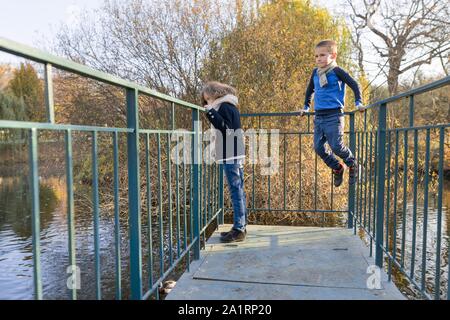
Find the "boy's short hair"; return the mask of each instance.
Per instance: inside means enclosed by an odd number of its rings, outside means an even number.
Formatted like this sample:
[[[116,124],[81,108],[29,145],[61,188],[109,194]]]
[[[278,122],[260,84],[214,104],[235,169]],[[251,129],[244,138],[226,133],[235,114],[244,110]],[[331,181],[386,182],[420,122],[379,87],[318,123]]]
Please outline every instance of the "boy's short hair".
[[[228,94],[236,95],[236,89],[229,85],[215,81],[208,81],[203,87],[201,93],[201,101],[203,106],[207,104],[206,100],[205,100],[204,96],[205,92],[207,94],[214,99],[217,99],[222,97]]]
[[[320,41],[316,46],[316,48],[321,47],[326,47],[330,53],[337,53],[337,45],[336,41],[332,40],[322,40],[324,41]]]

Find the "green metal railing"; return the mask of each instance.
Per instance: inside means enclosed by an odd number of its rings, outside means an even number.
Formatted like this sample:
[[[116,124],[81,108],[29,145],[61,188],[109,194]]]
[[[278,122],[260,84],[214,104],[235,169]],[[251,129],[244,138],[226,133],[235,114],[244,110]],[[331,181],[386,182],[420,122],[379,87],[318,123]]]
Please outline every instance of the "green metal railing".
[[[415,96],[436,90],[450,84],[450,76],[443,79],[372,104],[362,112],[345,112],[349,129],[345,134],[348,144],[358,161],[360,177],[355,185],[346,187],[345,191],[348,196],[345,208],[333,209],[333,200],[335,193],[330,172],[331,190],[329,196],[331,203],[323,202],[318,206],[318,193],[326,193],[324,187],[317,189],[317,155],[313,154],[314,162],[314,178],[310,172],[309,179],[314,181],[313,203],[309,208],[304,208],[301,203],[308,195],[302,185],[305,157],[302,147],[304,141],[302,137],[312,135],[311,122],[314,113],[310,113],[301,119],[298,112],[241,114],[245,118],[255,118],[259,120],[248,124],[249,128],[261,128],[261,119],[267,119],[278,124],[282,122],[279,118],[297,118],[297,129],[292,132],[279,132],[283,142],[280,146],[283,151],[283,168],[277,176],[283,181],[282,200],[276,207],[271,202],[271,198],[282,193],[278,188],[275,193],[271,189],[271,175],[267,176],[267,190],[259,190],[259,194],[267,198],[267,206],[262,208],[255,207],[255,189],[264,181],[261,177],[255,187],[255,164],[247,165],[246,171],[251,183],[247,188],[249,212],[297,213],[332,214],[348,213],[347,226],[353,228],[355,235],[359,227],[369,238],[370,256],[375,251],[375,264],[382,269],[384,258],[388,263],[386,269],[390,281],[394,272],[400,273],[417,289],[422,297],[429,299],[440,299],[442,264],[442,260],[445,255],[442,236],[444,177],[445,147],[445,139],[449,138],[450,123],[442,123],[431,125],[414,126]],[[428,225],[429,188],[432,178],[430,163],[430,153],[431,135],[434,129],[438,146],[437,157],[437,179],[435,179],[437,221],[436,248],[431,256],[430,245],[427,241]],[[286,137],[290,135],[296,136],[299,150],[296,168],[287,171],[298,177],[299,185],[298,206],[286,209],[286,152]],[[409,99],[408,110],[408,125],[401,127],[389,127],[388,118],[388,106],[405,98]],[[422,232],[420,275],[415,274],[416,269],[417,230],[421,222]],[[427,263],[431,259],[434,269],[434,295],[430,294],[426,284]],[[423,189],[423,221],[418,221],[418,200],[419,172],[421,172]],[[419,133],[425,133],[423,159],[419,159]],[[412,190],[412,217],[408,216],[408,196]],[[407,223],[412,225],[412,238],[408,249],[407,230]],[[413,133],[413,157],[409,156],[409,136]],[[444,117],[450,107],[444,98],[442,112]],[[447,274],[447,299],[450,298],[449,284],[450,274]],[[399,166],[399,156],[403,152],[403,170]],[[412,160],[412,179],[408,175],[408,167]],[[411,254],[408,269],[405,256]],[[403,136],[403,150],[398,145]],[[402,182],[402,199],[398,193]],[[312,145],[307,149],[312,153]]]
[[[102,299],[100,219],[98,155],[99,151],[99,135],[106,135],[112,138],[114,211],[115,231],[115,290],[117,300],[122,298],[122,264],[120,253],[119,149],[121,137],[127,135],[127,184],[129,234],[130,298],[135,299],[159,298],[158,285],[185,260],[189,269],[190,259],[200,259],[201,237],[205,238],[207,229],[214,220],[221,225],[224,220],[224,190],[223,171],[220,165],[203,163],[204,143],[200,125],[200,114],[203,108],[154,91],[130,82],[4,39],[0,38],[0,51],[44,64],[47,123],[0,120],[0,130],[19,129],[29,132],[29,160],[32,200],[32,233],[35,299],[43,299],[40,258],[39,147],[39,131],[64,132],[67,193],[67,210],[69,265],[76,265],[76,251],[73,178],[73,133],[83,132],[91,134],[92,176],[92,193],[94,236],[96,299]],[[445,253],[442,241],[445,144],[450,123],[414,126],[415,96],[449,85],[450,81],[449,77],[441,80],[370,105],[364,112],[345,112],[349,131],[345,132],[346,141],[355,155],[360,166],[360,178],[354,186],[333,187],[331,170],[325,168],[312,149],[312,112],[301,118],[298,113],[270,113],[242,114],[243,120],[252,122],[246,127],[263,128],[262,121],[277,123],[294,119],[299,126],[293,130],[280,132],[282,152],[282,167],[277,175],[258,176],[258,164],[246,164],[247,205],[250,213],[269,212],[311,213],[322,217],[321,224],[325,225],[326,217],[345,214],[347,227],[354,231],[363,230],[369,239],[371,255],[374,249],[376,265],[383,267],[386,258],[389,279],[398,271],[412,283],[425,298],[433,298],[426,288],[426,274],[430,248],[427,242],[431,151],[433,136],[437,143],[437,177],[435,186],[437,197],[437,241],[434,253],[434,299],[440,299],[442,262]],[[127,111],[127,127],[107,127],[61,124],[55,123],[52,68],[76,74],[121,88],[125,92]],[[172,125],[167,131],[139,127],[139,98],[142,94],[171,104]],[[404,98],[409,98],[409,124],[402,127],[389,127],[389,115],[390,105]],[[191,154],[184,152],[182,164],[173,164],[170,155],[172,137],[181,136],[191,144]],[[417,212],[419,184],[424,188],[420,275],[417,276],[416,252],[419,245],[416,238],[419,224]],[[175,106],[192,113],[192,126],[190,131],[175,131]],[[157,234],[158,255],[154,254],[153,242],[149,241],[147,248],[142,247],[142,215],[149,219],[146,231],[150,239]],[[143,284],[143,249],[147,249],[149,282]],[[412,224],[412,240],[408,243],[406,223]],[[408,217],[408,197],[412,192],[412,216]],[[424,134],[424,151],[420,151],[419,136]],[[70,298],[77,299],[77,289],[70,291]],[[141,187],[141,168],[146,182],[145,187]],[[152,169],[157,171],[156,180],[152,180]],[[412,171],[412,187],[407,176]],[[151,149],[156,147],[156,156],[152,157]],[[412,150],[409,139],[412,134],[413,140]],[[331,185],[331,189],[324,189],[324,185]],[[157,221],[152,224],[152,217],[157,217]],[[180,154],[176,148],[177,161]],[[424,160],[418,158],[422,152]],[[151,203],[157,203],[155,210]]]
[[[417,111],[415,99],[418,95],[436,90],[450,84],[450,76],[443,79],[372,104],[362,113],[354,113],[359,126],[355,131],[356,141],[354,150],[358,161],[362,165],[362,177],[356,185],[356,193],[349,203],[349,212],[353,215],[355,235],[359,226],[369,238],[371,254],[374,247],[376,265],[382,268],[385,258],[388,264],[386,269],[390,280],[394,273],[399,273],[415,287],[423,298],[432,299],[440,299],[442,270],[441,265],[444,254],[442,229],[444,180],[444,145],[449,136],[450,123],[443,123],[415,126],[414,116]],[[428,222],[430,194],[432,175],[430,163],[430,144],[432,135],[436,141],[437,175],[434,179],[434,189],[437,195],[435,206],[437,211],[436,248],[431,247],[427,237],[430,226]],[[405,98],[409,99],[406,125],[393,126],[393,121],[388,121],[388,114],[403,106],[391,106]],[[419,222],[418,215],[419,206],[418,196],[420,190],[423,190],[422,218]],[[426,285],[426,275],[434,272],[434,286]],[[445,99],[440,110],[444,118],[449,107]],[[417,243],[418,229],[422,227],[422,244]],[[447,299],[450,298],[449,285],[450,273],[447,277]],[[419,144],[419,135],[424,136],[424,146]],[[408,239],[408,224],[411,224],[411,240]],[[421,250],[420,260],[416,259],[416,252]],[[412,211],[408,205],[412,194]],[[411,134],[413,138],[413,145],[411,150],[410,141]],[[430,103],[426,102],[423,108],[427,108]],[[418,263],[421,271],[416,273]],[[428,268],[430,261],[433,266]],[[406,258],[410,254],[408,263]],[[413,151],[412,158],[409,152]],[[369,121],[369,116],[373,122]]]
[[[199,122],[200,112],[204,112],[204,108],[185,102],[113,76],[5,39],[0,38],[0,51],[41,63],[45,66],[45,89],[47,112],[47,123],[0,120],[0,130],[20,129],[29,132],[29,162],[32,196],[32,234],[35,299],[43,299],[40,238],[39,170],[38,164],[39,150],[38,135],[40,131],[62,132],[65,136],[65,155],[67,190],[67,209],[69,264],[73,269],[76,264],[73,174],[73,144],[72,137],[75,132],[91,133],[92,175],[92,194],[95,264],[95,290],[97,300],[102,298],[101,277],[100,226],[98,142],[100,134],[112,137],[114,187],[113,185],[115,233],[115,299],[122,299],[122,268],[120,252],[119,151],[120,137],[126,133],[127,145],[127,161],[126,172],[128,179],[127,193],[128,199],[130,294],[130,299],[146,299],[153,295],[159,298],[158,288],[166,277],[186,258],[188,268],[192,253],[194,259],[199,259],[201,236],[205,237],[206,229],[214,220],[223,221],[223,188],[219,188],[223,183],[223,171],[219,165],[207,165],[202,163],[202,134]],[[127,116],[127,127],[113,127],[85,126],[55,123],[52,68],[65,71],[112,85],[124,90],[126,98]],[[139,127],[139,95],[151,97],[172,104],[172,127],[168,130],[153,130]],[[148,267],[149,283],[144,286],[148,289],[144,293],[142,250],[142,223],[141,219],[143,214],[147,214],[149,239],[156,233],[152,228],[152,216],[158,215],[159,253],[159,269],[155,265],[154,249],[151,239],[148,245]],[[192,142],[192,153],[183,152],[183,161],[173,164],[170,157],[171,139],[174,135]],[[192,130],[180,132],[175,130],[175,106],[192,113]],[[146,199],[147,206],[144,211],[142,198],[140,175],[143,148],[145,153]],[[152,212],[152,198],[151,185],[157,185],[158,212]],[[150,144],[151,139],[156,140],[157,150],[157,159],[151,159]],[[156,164],[158,173],[156,181],[152,181],[150,172],[153,160]],[[163,177],[162,153],[165,147],[167,156],[166,170],[167,176]],[[168,209],[163,211],[163,192],[168,195]],[[175,165],[175,192],[172,191],[173,178],[171,169]],[[73,288],[70,292],[70,299],[77,299],[77,289]],[[168,245],[168,265],[166,267],[164,245]],[[160,144],[164,137],[166,141],[166,147]],[[179,184],[182,175],[182,193]],[[168,229],[168,238],[164,239],[165,233]],[[145,148],[140,147],[143,139]],[[184,203],[179,203],[181,195]],[[179,152],[175,155],[179,161]],[[160,274],[154,276],[158,269]],[[176,222],[174,227],[173,218]]]
[[[295,118],[295,122],[290,124],[291,130],[287,129],[274,132],[262,132],[258,131],[247,134],[247,138],[251,139],[252,134],[271,136],[274,135],[278,136],[279,144],[282,154],[275,161],[281,163],[279,170],[272,174],[258,177],[258,171],[263,165],[256,163],[251,164],[247,163],[245,171],[249,177],[251,184],[247,183],[248,207],[249,214],[256,212],[268,212],[310,214],[321,216],[320,225],[325,226],[325,216],[347,213],[348,226],[352,227],[353,219],[349,216],[347,206],[336,205],[336,189],[333,184],[332,170],[321,170],[326,172],[326,192],[318,186],[321,179],[318,175],[318,167],[321,162],[313,150],[313,124],[311,120],[314,116],[314,112],[307,113],[303,118],[297,117],[298,112],[275,113],[261,113],[241,114],[243,121],[246,130],[251,129],[259,130],[263,128],[264,121],[280,124],[285,120]],[[303,167],[308,160],[314,163],[313,175]],[[292,194],[288,180],[299,183],[294,187],[300,191],[296,194]],[[306,180],[313,181],[311,188],[306,188],[302,183],[308,175],[312,178]],[[266,206],[256,207],[257,196],[265,200]],[[339,197],[349,199],[347,192],[340,192]],[[346,112],[345,116],[353,119],[353,113]],[[346,139],[352,139],[350,132],[345,132]],[[273,184],[281,185],[280,189],[273,190]],[[261,184],[268,185],[265,189],[261,188]],[[231,210],[228,206],[224,211]],[[326,200],[321,196],[327,195]],[[255,193],[258,188],[258,194]],[[302,129],[298,128],[303,125]]]

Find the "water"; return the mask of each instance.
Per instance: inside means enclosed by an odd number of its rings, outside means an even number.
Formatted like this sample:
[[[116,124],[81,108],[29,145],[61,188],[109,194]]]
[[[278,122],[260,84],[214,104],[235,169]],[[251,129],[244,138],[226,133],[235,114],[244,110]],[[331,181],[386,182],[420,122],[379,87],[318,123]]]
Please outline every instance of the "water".
[[[33,276],[33,265],[31,231],[31,202],[27,171],[22,168],[11,170],[4,160],[0,169],[0,299],[34,299]],[[70,299],[66,283],[69,276],[65,271],[69,264],[68,247],[66,189],[64,175],[55,173],[53,168],[50,174],[40,177],[41,231],[41,264],[44,299]],[[81,288],[78,292],[78,299],[95,299],[95,280],[93,220],[91,206],[81,206],[77,200],[75,208],[76,252],[77,265],[81,271]],[[115,258],[114,217],[110,209],[102,208],[100,218],[100,243],[102,299],[115,299],[115,281],[116,265]],[[431,293],[434,286],[434,275],[436,254],[437,217],[436,198],[430,197],[428,222],[426,283]],[[442,224],[442,245],[441,268],[442,298],[445,298],[448,269],[449,213],[450,189],[446,186],[444,193],[444,206]],[[129,297],[129,275],[128,228],[126,214],[121,216],[120,226],[121,249],[122,292],[124,300]],[[418,221],[416,242],[415,273],[416,280],[420,283],[421,274],[423,210],[419,200],[417,214]],[[411,262],[412,220],[412,202],[408,202],[405,244],[405,264],[409,267]],[[142,238],[143,254],[143,277],[144,289],[148,287],[147,258],[146,251],[148,241],[146,231],[146,222],[143,218]],[[401,237],[401,214],[397,219],[397,254],[400,255]],[[402,291],[409,296],[417,298],[417,291],[410,285],[400,285]],[[159,274],[159,248],[154,245],[154,274]],[[75,194],[82,195],[86,199],[90,198],[89,188],[84,191],[77,189]],[[157,221],[154,221],[153,243],[158,242]],[[402,279],[401,275],[396,275],[397,285]],[[167,256],[168,249],[165,245],[164,251]]]
[[[31,212],[28,186],[26,180],[17,177],[0,179],[0,197],[1,201],[0,224],[0,299],[34,299],[33,280],[33,269],[31,227]],[[69,264],[67,223],[65,193],[65,181],[57,179],[41,179],[40,183],[41,221],[41,264],[44,299],[67,299],[69,295],[66,282],[70,274],[65,272]],[[76,251],[77,265],[81,271],[81,289],[79,293],[79,299],[90,299],[95,298],[93,223],[91,211],[83,210],[77,210],[75,214]],[[113,217],[102,215],[100,221],[100,248],[102,276],[102,293],[105,298],[114,298],[115,282],[115,258],[114,222]],[[126,221],[122,221],[121,235],[123,252],[121,254],[123,272],[127,271],[128,266],[127,239]],[[125,292],[127,287],[125,282],[124,287]]]

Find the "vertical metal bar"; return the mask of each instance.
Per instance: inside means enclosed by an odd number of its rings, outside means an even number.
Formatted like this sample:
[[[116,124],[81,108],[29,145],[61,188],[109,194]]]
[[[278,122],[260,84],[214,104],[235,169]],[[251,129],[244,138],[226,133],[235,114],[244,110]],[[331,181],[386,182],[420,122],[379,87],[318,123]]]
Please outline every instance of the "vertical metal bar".
[[[193,229],[194,231],[193,224],[193,217],[194,213],[193,208],[194,198],[193,191],[194,187],[193,180],[194,182],[193,175],[193,158],[194,142],[193,137],[192,135],[191,146],[191,157],[189,169],[189,175],[190,179],[189,184],[190,185],[189,190],[190,195],[189,196],[190,202],[189,200],[190,206],[190,227],[189,231],[190,243],[194,242],[193,241]]]
[[[377,189],[378,177],[378,163],[380,158],[377,156],[379,151],[378,150],[379,145],[378,138],[378,129],[375,135],[375,150],[373,155],[374,157],[374,176],[373,193],[374,191],[373,198],[373,226],[372,230],[373,234],[373,239],[375,239],[376,235],[376,222],[377,214],[376,216],[377,208],[377,195],[378,187]],[[371,241],[372,243],[372,239],[371,237]]]
[[[370,145],[369,150],[370,148],[369,155],[369,161],[370,165],[369,174],[369,184],[368,199],[369,197],[368,206],[368,231],[370,235],[372,229],[371,226],[371,219],[372,199],[372,182],[373,164],[372,157],[373,153],[372,152],[373,146],[372,141],[373,143],[373,135],[371,131],[370,134]],[[370,256],[372,256],[372,238],[370,241]]]
[[[334,188],[333,177],[332,170],[328,170],[330,171],[330,210],[333,210],[334,192]]]
[[[317,160],[317,153],[314,153],[315,164],[314,177],[315,177],[314,182],[314,211],[317,211],[317,185],[318,187],[317,179],[318,181],[317,168],[318,165]]]
[[[140,193],[139,168],[140,164],[139,157],[139,126],[138,103],[138,89],[126,89],[127,115],[127,127],[134,131],[127,133],[128,182],[129,218],[130,257],[130,271],[131,299],[139,301],[142,297],[142,264],[141,241],[141,222]]]
[[[72,283],[77,283],[81,279],[77,279],[78,274],[76,271],[76,263],[75,240],[74,210],[73,176],[73,165],[72,142],[72,134],[70,129],[65,131],[66,166],[66,175],[67,197],[67,208],[68,230],[69,263],[71,267],[71,271]],[[71,292],[70,298],[73,300],[77,300],[77,290],[76,286],[73,286]]]
[[[283,180],[284,178],[283,187],[283,193],[284,203],[283,207],[285,211],[286,209],[286,150],[287,146],[286,145],[286,140],[287,136],[288,135],[284,134],[284,143],[283,150],[284,150],[283,157]]]
[[[299,133],[299,210],[301,210],[302,206],[302,135],[303,134]]]
[[[150,140],[148,132],[145,136],[145,143],[146,165],[146,184],[147,208],[148,226],[148,230],[147,228],[149,242],[148,249],[148,263],[149,285],[150,289],[153,285],[153,242],[152,237],[153,239],[152,224],[152,197],[151,190],[150,157]]]
[[[100,238],[99,229],[100,225],[99,218],[99,203],[98,180],[98,159],[97,155],[98,151],[98,144],[97,139],[98,135],[97,131],[92,131],[92,166],[93,178],[92,192],[93,202],[94,236],[95,267],[96,291],[96,299],[101,301],[101,277],[100,254]]]
[[[217,213],[217,182],[218,184],[217,177],[217,167],[215,163],[213,163],[211,167],[212,169],[212,179],[211,177],[212,183],[211,181],[212,189],[212,194],[211,199],[212,197],[212,202],[211,207],[212,205],[212,211],[213,215]],[[217,227],[218,225],[218,217],[217,215],[216,219]]]
[[[365,168],[365,172],[364,174],[366,178],[365,180],[364,191],[364,224],[363,222],[364,227],[366,226],[367,206],[367,190],[371,183],[371,179],[369,167],[370,165],[368,161],[369,141],[369,136],[367,130],[365,130]],[[371,147],[370,145],[370,149],[371,151]],[[368,174],[369,171],[369,176]]]
[[[407,203],[407,184],[408,162],[408,130],[405,130],[404,135],[404,154],[403,177],[403,201],[402,224],[402,232],[401,255],[401,266],[404,267],[405,250],[406,226]]]
[[[170,138],[170,133],[168,133],[167,136],[167,141],[166,146],[167,150],[167,169],[168,191],[168,216],[169,234],[168,238],[169,246],[169,266],[173,266],[173,242],[172,244],[173,238],[173,220],[172,222],[173,215],[172,208],[173,210],[172,201],[172,186],[171,171],[170,148],[171,143]]]
[[[33,251],[34,291],[36,300],[42,300],[43,296],[42,288],[41,269],[40,256],[41,258],[40,239],[40,214],[39,191],[38,155],[38,140],[37,129],[34,128],[29,131],[30,135],[29,140],[29,146],[30,176],[30,183],[32,191],[32,241]]]
[[[224,222],[224,173],[223,164],[219,164],[219,207],[221,211],[220,215],[219,216],[219,224],[223,224]]]
[[[409,96],[409,127],[413,127],[414,125],[414,105],[415,107],[414,99],[414,95],[410,95],[412,96]]]
[[[216,214],[219,210],[219,201],[218,196],[219,194],[218,189],[219,189],[218,185],[219,181],[218,176],[218,167],[217,163],[214,163],[213,185],[214,197],[214,211]]]
[[[389,222],[390,214],[390,207],[391,183],[390,178],[391,180],[391,131],[388,132],[387,149],[388,147],[387,156],[387,181],[386,202],[386,223],[385,246],[386,252],[389,252],[389,234],[390,220]]]
[[[378,137],[378,156],[379,160],[378,163],[377,202],[376,225],[376,251],[375,255],[376,265],[381,268],[383,264],[383,230],[384,208],[385,186],[385,167],[386,157],[385,153],[386,145],[386,104],[381,104],[379,110]]]
[[[362,130],[359,134],[360,162],[361,166],[362,165],[360,174],[363,175],[360,180],[359,195],[359,221],[361,226],[362,224],[362,216],[363,208],[362,210],[363,200],[363,191],[365,188],[367,177],[365,171],[367,167],[367,165],[364,160],[365,155],[364,148],[364,133]]]
[[[114,209],[115,231],[115,254],[116,286],[116,299],[121,301],[122,297],[121,290],[122,292],[121,281],[121,248],[120,223],[119,186],[119,163],[118,140],[118,132],[113,132],[113,155],[114,177]]]
[[[418,130],[414,130],[414,180],[413,185],[414,183],[413,202],[413,214],[412,237],[411,262],[410,275],[412,279],[414,275],[415,264],[416,246],[417,221],[417,196],[418,176],[418,172],[417,174],[418,168]]]
[[[353,228],[353,223],[355,212],[355,184],[349,186],[348,205],[348,229]],[[354,114],[353,112],[350,116],[349,122],[350,126],[350,133],[349,140],[350,149],[355,156],[355,160],[356,158],[356,146],[355,127],[355,123]]]
[[[193,245],[194,259],[197,260],[200,258],[200,193],[200,170],[202,158],[201,157],[201,146],[202,146],[200,138],[201,129],[201,125],[199,119],[199,110],[192,110],[193,132],[194,130],[192,156],[193,160],[193,203],[192,205],[193,209],[193,236],[195,240],[195,244]]]
[[[54,102],[54,96],[52,70],[52,66],[50,63],[46,63],[45,66],[44,78],[45,82],[45,99],[46,105],[47,119],[49,123],[55,123]]]
[[[255,209],[255,165],[253,162],[252,167],[252,209]]]
[[[360,132],[357,132],[356,139],[356,146],[357,144],[356,151],[357,149],[356,157],[358,165],[358,179],[356,182],[356,191],[355,202],[354,227],[354,233],[356,236],[356,231],[357,225],[356,221],[361,222],[360,217],[360,197],[361,185],[360,181],[362,181],[362,176],[361,178],[362,173],[360,172],[361,162],[361,147]]]
[[[206,180],[208,165],[207,167],[206,163],[202,163],[201,170],[201,184],[200,189],[201,187],[201,193],[202,204],[201,206],[202,218],[201,231],[207,224],[207,207],[206,198],[207,200]],[[204,241],[205,239],[205,233],[202,234]]]
[[[184,252],[187,248],[187,209],[186,211],[187,203],[187,194],[186,190],[187,186],[186,179],[186,145],[185,140],[187,135],[183,134],[183,185],[183,202],[184,200],[183,207],[183,228],[184,248]],[[189,259],[190,255],[188,253],[186,256],[188,260],[188,265],[190,264]]]
[[[394,173],[394,198],[393,203],[394,207],[393,218],[393,244],[392,259],[393,261],[389,260],[388,279],[391,282],[392,268],[393,263],[396,259],[397,243],[397,206],[398,206],[397,202],[398,180],[398,165],[399,143],[399,130],[396,130],[395,133],[395,163],[394,168],[395,166]]]
[[[268,210],[271,211],[271,181],[270,177],[271,179],[271,175],[269,172],[268,179]]]
[[[429,176],[429,172],[430,150],[430,129],[426,129],[426,134],[425,160],[424,195],[423,223],[423,233],[422,256],[422,273],[421,290],[424,291],[425,289],[426,263],[427,245],[427,235],[428,213],[428,206]]]
[[[164,273],[164,234],[163,217],[162,194],[162,171],[161,148],[161,135],[158,131],[157,136],[157,158],[158,166],[157,164],[158,172],[158,202],[159,234],[159,242],[160,264],[160,277],[162,277]]]
[[[171,129],[174,130],[175,130],[175,105],[172,101],[171,106],[172,107],[171,114]]]
[[[179,141],[178,136],[177,134],[176,149],[176,161],[175,165],[176,171],[176,217],[177,245],[177,258],[179,258],[181,253],[180,248],[180,209],[179,211],[180,205],[180,201],[179,192],[180,194],[179,187]]]
[[[435,298],[437,301],[440,297],[440,280],[441,258],[441,248],[442,226],[442,213],[443,191],[444,176],[443,174],[444,154],[444,150],[445,128],[441,126],[439,133],[439,152],[438,175],[438,186],[437,209],[437,230],[436,257],[436,265],[435,288]],[[450,300],[450,267],[449,270],[447,288],[447,300]]]
[[[206,167],[207,177],[206,176],[207,182],[204,186],[208,189],[207,190],[205,197],[207,198],[206,204],[208,219],[207,218],[208,223],[209,223],[211,216],[211,172],[212,166],[208,164],[208,165],[204,166]]]

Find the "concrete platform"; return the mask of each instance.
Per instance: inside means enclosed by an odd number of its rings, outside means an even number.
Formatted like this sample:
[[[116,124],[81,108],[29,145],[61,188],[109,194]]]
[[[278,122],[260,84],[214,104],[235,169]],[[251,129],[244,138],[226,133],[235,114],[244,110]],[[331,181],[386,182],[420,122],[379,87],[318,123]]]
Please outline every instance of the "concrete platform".
[[[406,299],[392,282],[388,282],[386,273],[381,272],[381,289],[368,289],[367,280],[374,275],[367,272],[368,267],[375,264],[373,258],[369,256],[369,251],[358,237],[353,235],[352,230],[332,228],[270,226],[252,225],[248,227],[248,234],[245,242],[225,244],[219,242],[219,233],[230,229],[231,225],[222,225],[207,242],[206,247],[201,253],[201,259],[191,264],[190,272],[186,272],[178,281],[176,286],[166,298],[170,300],[297,300],[323,300],[348,299],[355,300]]]

